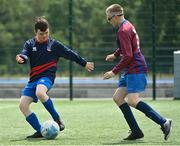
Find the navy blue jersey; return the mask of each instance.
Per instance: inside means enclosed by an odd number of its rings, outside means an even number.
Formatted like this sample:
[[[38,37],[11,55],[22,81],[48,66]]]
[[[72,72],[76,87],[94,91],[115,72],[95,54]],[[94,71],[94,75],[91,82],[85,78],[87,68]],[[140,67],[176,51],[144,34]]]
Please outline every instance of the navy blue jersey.
[[[30,59],[30,65],[31,69],[30,74],[30,81],[28,82],[31,82],[42,77],[48,77],[54,82],[55,75],[57,70],[57,64],[59,57],[61,57],[74,61],[84,67],[86,66],[86,60],[70,49],[64,45],[60,42],[49,37],[48,41],[43,43],[41,43],[37,42],[35,38],[33,38],[25,42],[24,47],[21,53],[21,55],[26,55],[24,56]]]

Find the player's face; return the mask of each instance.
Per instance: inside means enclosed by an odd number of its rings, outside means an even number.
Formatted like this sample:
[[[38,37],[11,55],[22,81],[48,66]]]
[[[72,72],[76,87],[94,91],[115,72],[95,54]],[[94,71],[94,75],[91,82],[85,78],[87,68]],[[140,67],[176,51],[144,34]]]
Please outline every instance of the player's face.
[[[45,30],[47,31],[42,31],[38,29],[36,33],[36,37],[38,41],[38,42],[42,43],[46,41],[47,41],[47,40],[49,36],[49,29]]]
[[[116,22],[114,18],[117,16],[115,15],[113,15],[109,13],[107,15],[107,19],[109,23],[115,27],[116,27]]]
[[[110,21],[116,16],[114,15],[108,15],[107,18],[108,22],[112,22]]]

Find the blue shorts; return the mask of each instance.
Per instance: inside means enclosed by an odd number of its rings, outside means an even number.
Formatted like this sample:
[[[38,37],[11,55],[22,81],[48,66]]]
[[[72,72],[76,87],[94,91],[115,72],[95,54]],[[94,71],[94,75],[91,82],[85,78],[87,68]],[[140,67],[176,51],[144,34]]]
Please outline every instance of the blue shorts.
[[[130,93],[137,93],[145,91],[145,90],[147,83],[147,79],[146,74],[128,74],[126,75],[122,75],[119,81],[118,87],[127,87],[127,92]]]
[[[22,91],[22,95],[31,97],[33,98],[33,102],[38,102],[38,97],[36,95],[36,89],[37,85],[41,84],[45,85],[48,89],[49,90],[51,89],[52,85],[53,85],[51,80],[50,79],[46,77],[43,77],[33,82],[27,84],[26,86]]]

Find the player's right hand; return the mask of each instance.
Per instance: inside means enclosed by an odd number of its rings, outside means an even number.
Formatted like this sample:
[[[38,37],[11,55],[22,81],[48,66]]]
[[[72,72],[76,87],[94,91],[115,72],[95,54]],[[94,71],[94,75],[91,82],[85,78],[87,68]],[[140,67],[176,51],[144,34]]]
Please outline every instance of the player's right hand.
[[[94,62],[87,62],[85,67],[87,71],[91,72],[92,71],[94,70]]]
[[[16,60],[19,64],[23,64],[25,61],[20,55],[19,53],[17,56],[16,54]]]
[[[108,61],[112,61],[117,57],[113,54],[109,54],[111,55],[107,55],[105,60]]]

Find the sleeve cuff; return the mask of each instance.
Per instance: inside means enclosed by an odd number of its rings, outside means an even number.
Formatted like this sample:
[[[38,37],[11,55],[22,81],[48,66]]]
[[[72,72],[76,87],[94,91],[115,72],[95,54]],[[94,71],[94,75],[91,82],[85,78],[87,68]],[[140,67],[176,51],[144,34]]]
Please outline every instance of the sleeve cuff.
[[[81,66],[85,67],[87,63],[87,61],[83,59],[81,63]]]
[[[118,55],[115,51],[114,55],[116,58],[119,57],[119,53]]]
[[[113,68],[112,71],[115,75],[116,74],[119,72],[116,68]]]

